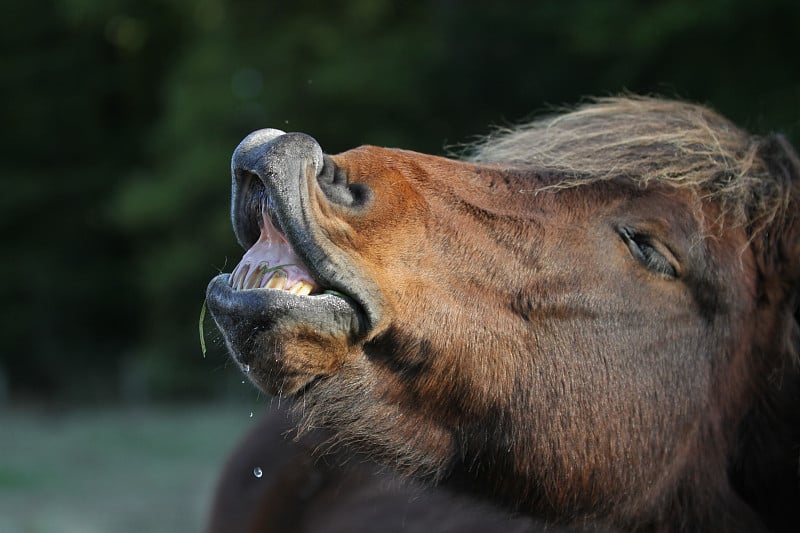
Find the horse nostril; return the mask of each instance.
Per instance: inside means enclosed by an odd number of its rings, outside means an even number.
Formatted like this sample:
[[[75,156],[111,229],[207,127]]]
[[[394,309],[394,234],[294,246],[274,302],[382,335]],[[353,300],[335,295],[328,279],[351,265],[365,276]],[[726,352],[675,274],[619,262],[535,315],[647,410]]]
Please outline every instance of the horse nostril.
[[[334,203],[350,208],[355,208],[364,205],[367,200],[371,198],[369,190],[366,185],[359,183],[352,184],[349,180],[346,171],[334,163],[333,159],[328,156],[324,156],[323,162],[323,166],[317,177],[318,184],[328,200]]]

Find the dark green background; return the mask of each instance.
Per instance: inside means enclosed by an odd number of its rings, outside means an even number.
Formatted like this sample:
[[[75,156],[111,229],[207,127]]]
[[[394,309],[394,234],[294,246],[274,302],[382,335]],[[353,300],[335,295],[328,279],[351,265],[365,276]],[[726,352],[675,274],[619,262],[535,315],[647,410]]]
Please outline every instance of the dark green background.
[[[631,91],[674,96],[707,103],[753,132],[784,131],[797,146],[800,135],[800,61],[797,57],[800,5],[796,0],[612,1],[587,0],[462,2],[454,0],[384,1],[63,0],[14,3],[0,20],[1,57],[0,228],[1,235],[0,400],[61,402],[134,401],[215,397],[238,378],[226,359],[213,326],[206,322],[210,352],[203,358],[196,329],[207,281],[221,269],[232,267],[240,254],[227,221],[229,154],[248,131],[267,126],[313,134],[331,154],[366,142],[437,153],[497,126],[519,123],[552,106],[579,102],[582,97]]]

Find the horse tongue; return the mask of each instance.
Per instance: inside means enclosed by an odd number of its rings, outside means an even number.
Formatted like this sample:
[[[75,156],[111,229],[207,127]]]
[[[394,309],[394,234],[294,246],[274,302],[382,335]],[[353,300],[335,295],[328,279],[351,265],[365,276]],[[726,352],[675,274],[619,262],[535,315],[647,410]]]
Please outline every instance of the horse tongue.
[[[270,220],[269,214],[265,210],[262,214],[262,220],[259,239],[244,255],[231,274],[230,283],[234,288],[239,289],[272,288],[289,290],[293,292],[301,291],[306,294],[316,289],[317,285],[303,266],[301,262],[282,233],[274,227]]]

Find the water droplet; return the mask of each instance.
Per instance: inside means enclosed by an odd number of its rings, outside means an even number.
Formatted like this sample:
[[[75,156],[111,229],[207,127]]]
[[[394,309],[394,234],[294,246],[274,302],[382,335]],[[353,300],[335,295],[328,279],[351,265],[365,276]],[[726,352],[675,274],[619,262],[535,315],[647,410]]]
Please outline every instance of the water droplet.
[[[243,368],[243,369],[245,373],[249,373],[251,368],[249,364],[245,364]]]
[[[261,468],[260,467],[256,467],[253,469],[253,473],[256,478],[261,478],[263,474],[263,472]]]
[[[245,380],[242,380],[241,383],[244,384],[245,384]]]
[[[250,418],[253,418],[254,417],[254,413],[251,411],[249,415]]]

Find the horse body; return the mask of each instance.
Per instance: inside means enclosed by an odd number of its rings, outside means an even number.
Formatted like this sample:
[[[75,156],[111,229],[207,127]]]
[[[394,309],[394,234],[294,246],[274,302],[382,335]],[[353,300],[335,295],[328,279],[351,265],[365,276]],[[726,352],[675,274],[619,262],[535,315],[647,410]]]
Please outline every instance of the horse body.
[[[563,523],[590,521],[629,530],[779,530],[798,511],[779,509],[759,495],[769,488],[785,501],[800,498],[797,483],[798,452],[797,289],[800,277],[799,166],[796,154],[781,137],[753,138],[703,107],[639,98],[612,99],[490,139],[467,162],[378,147],[363,147],[330,157],[309,136],[267,130],[247,137],[233,155],[233,220],[238,240],[265,263],[289,247],[300,263],[284,285],[268,288],[272,274],[249,264],[211,281],[208,305],[233,355],[257,386],[274,394],[296,397],[300,431],[321,426],[334,431],[331,443],[364,452],[407,475],[478,495],[511,509]]]
[[[271,408],[257,421],[231,455],[220,479],[213,502],[209,533],[325,533],[420,532],[483,533],[493,531],[508,533],[534,533],[550,531],[545,525],[528,517],[511,515],[484,503],[440,489],[422,487],[408,480],[402,480],[370,461],[330,454],[320,457],[318,448],[328,435],[321,431],[307,432],[301,439],[289,440],[283,437],[294,428],[285,409]],[[559,533],[602,532],[592,529],[566,529]],[[262,478],[253,475],[254,464],[263,470]]]

